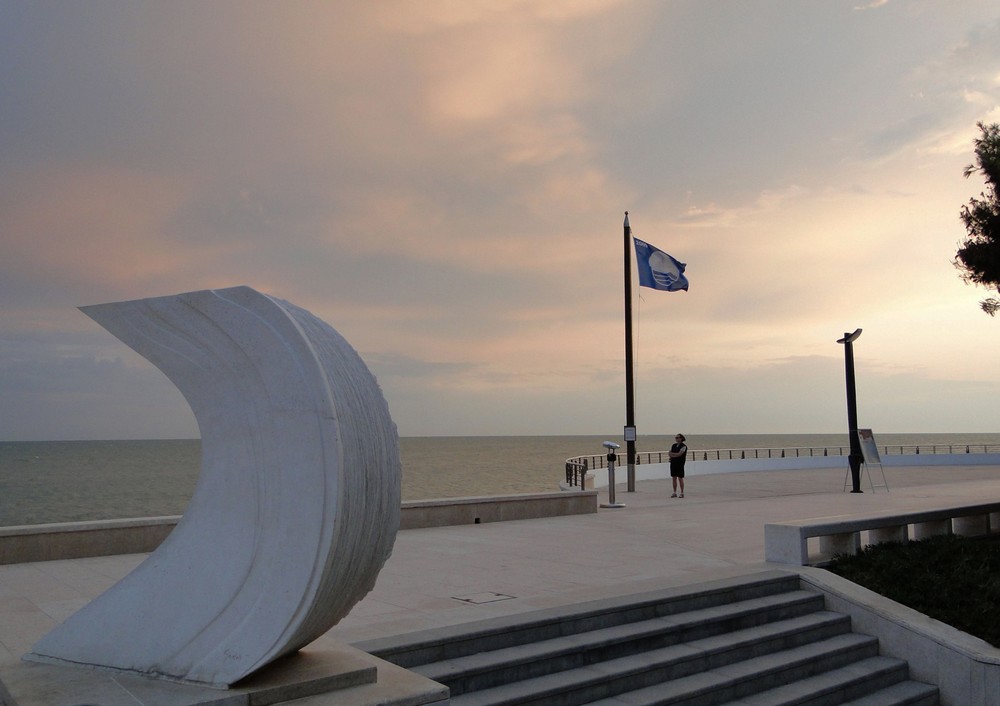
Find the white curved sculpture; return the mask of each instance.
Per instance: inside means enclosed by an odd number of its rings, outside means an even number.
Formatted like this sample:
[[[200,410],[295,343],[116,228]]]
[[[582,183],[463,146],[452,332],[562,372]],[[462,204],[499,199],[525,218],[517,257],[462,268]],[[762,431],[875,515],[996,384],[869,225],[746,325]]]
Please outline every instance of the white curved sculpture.
[[[202,438],[202,472],[188,509],[168,539],[133,572],[40,640],[26,658],[40,661],[81,664],[227,687],[277,658],[307,645],[339,621],[372,587],[393,546],[400,515],[400,470],[397,433],[377,382],[355,351],[335,330],[304,310],[244,286],[87,307],[83,311],[162,370],[183,393],[198,420]]]

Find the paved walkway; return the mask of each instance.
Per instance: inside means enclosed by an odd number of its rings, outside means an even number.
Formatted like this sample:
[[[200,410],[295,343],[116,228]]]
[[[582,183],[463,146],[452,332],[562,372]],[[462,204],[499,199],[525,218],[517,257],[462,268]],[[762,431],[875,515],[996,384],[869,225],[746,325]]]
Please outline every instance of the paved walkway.
[[[591,599],[747,572],[763,566],[763,526],[767,522],[885,509],[901,510],[1000,499],[1000,466],[885,468],[890,492],[842,493],[844,472],[828,469],[737,473],[690,477],[686,499],[670,499],[670,481],[642,481],[633,494],[618,486],[617,500],[627,505],[626,509],[601,509],[597,514],[451,527],[400,531],[392,554],[371,593],[321,641],[352,642]],[[122,577],[145,558],[142,554],[0,566],[0,663],[16,661],[48,630]]]

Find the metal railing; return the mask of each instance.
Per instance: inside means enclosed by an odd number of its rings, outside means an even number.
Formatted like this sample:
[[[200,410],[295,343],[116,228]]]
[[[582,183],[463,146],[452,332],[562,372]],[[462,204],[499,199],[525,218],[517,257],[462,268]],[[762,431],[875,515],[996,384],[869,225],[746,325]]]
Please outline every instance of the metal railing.
[[[825,447],[801,447],[697,450],[689,451],[688,461],[714,461],[825,456],[847,456],[850,452],[850,446],[829,446]],[[1000,444],[927,444],[923,445],[883,445],[878,447],[881,455],[959,454],[980,453],[1000,453]],[[566,483],[570,486],[582,486],[584,477],[588,471],[608,466],[606,454],[592,454],[573,457],[565,461]],[[669,462],[668,451],[637,452],[636,465]],[[624,453],[619,453],[617,464],[623,464]]]

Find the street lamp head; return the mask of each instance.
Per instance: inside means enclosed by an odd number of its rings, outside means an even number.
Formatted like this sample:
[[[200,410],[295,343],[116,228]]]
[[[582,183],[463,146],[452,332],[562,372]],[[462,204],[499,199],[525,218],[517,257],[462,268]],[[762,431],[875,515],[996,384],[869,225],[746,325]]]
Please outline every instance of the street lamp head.
[[[854,342],[859,337],[862,332],[862,328],[858,328],[852,333],[845,333],[843,338],[836,341],[840,344],[845,344]]]

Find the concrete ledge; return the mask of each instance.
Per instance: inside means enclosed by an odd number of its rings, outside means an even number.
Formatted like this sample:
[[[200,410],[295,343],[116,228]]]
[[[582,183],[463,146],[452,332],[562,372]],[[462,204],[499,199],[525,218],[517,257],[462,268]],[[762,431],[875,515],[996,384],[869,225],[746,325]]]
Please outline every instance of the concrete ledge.
[[[125,554],[152,552],[170,533],[181,516],[156,517],[0,527],[0,564],[12,564]],[[458,498],[403,502],[400,529],[410,529],[597,513],[597,491],[553,492],[552,493]]]
[[[111,520],[0,527],[0,564],[9,564],[135,553],[147,553],[152,551],[167,537],[179,520],[181,516],[167,516]]]
[[[458,498],[404,502],[402,506],[401,529],[410,529],[528,519],[593,513],[597,512],[597,490],[583,491]]]
[[[1000,511],[1000,502],[960,505],[934,509],[864,515],[854,514],[805,519],[765,524],[765,559],[769,562],[805,566],[828,560],[836,553],[853,554],[863,546],[888,541],[904,541],[908,538],[923,539],[935,535],[953,533],[965,536],[977,536],[989,533],[992,518]],[[819,538],[819,554],[811,554],[808,544],[809,538]],[[868,541],[862,543],[861,532],[866,532]],[[907,529],[911,527],[912,531],[908,536]]]

